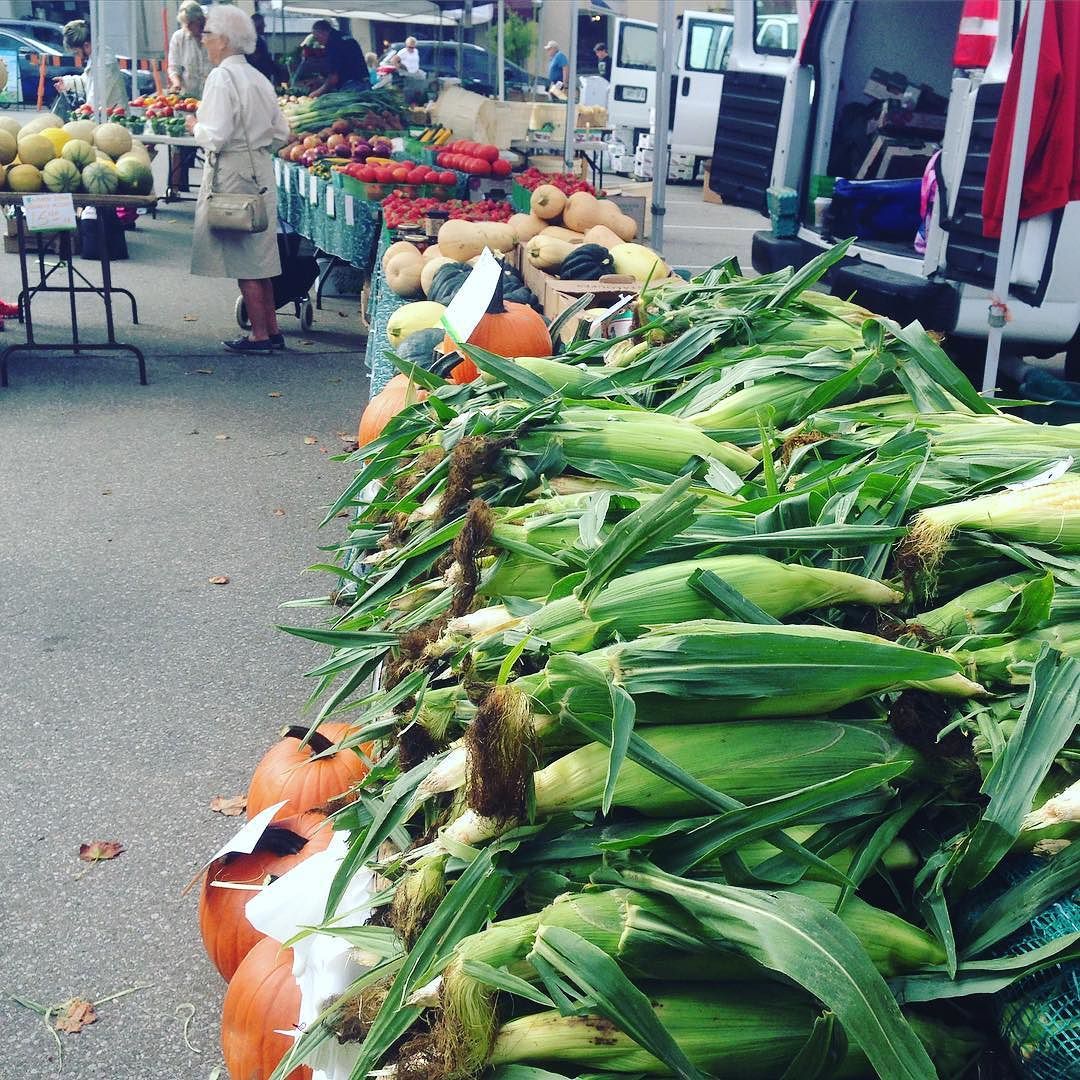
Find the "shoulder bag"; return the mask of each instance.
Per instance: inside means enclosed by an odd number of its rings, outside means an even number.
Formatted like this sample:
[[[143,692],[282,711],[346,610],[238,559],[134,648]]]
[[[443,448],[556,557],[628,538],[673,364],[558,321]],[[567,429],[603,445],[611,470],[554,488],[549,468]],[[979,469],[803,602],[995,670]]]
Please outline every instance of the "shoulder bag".
[[[263,196],[267,188],[259,186],[256,166],[246,129],[242,108],[240,108],[240,120],[251,167],[252,179],[258,189],[256,194],[228,193],[215,191],[218,165],[218,154],[213,152],[208,194],[206,198],[207,222],[211,229],[254,234],[264,232],[268,227],[268,217]],[[228,80],[236,92],[237,101],[239,107],[239,93],[232,78],[228,75]]]

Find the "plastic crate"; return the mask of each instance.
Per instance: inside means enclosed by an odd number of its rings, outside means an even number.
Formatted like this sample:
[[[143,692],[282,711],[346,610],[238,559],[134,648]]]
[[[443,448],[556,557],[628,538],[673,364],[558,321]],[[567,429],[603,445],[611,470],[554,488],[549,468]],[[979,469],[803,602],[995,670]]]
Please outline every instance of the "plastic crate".
[[[798,233],[799,208],[799,198],[797,190],[787,187],[769,187],[766,192],[768,209],[771,223],[773,236],[779,238],[792,238]]]
[[[1021,411],[1023,418],[1032,422],[1059,425],[1063,424],[1080,423],[1080,383],[1063,380],[1044,370],[1028,367],[1020,380],[1019,397],[1038,403],[1024,406]]]

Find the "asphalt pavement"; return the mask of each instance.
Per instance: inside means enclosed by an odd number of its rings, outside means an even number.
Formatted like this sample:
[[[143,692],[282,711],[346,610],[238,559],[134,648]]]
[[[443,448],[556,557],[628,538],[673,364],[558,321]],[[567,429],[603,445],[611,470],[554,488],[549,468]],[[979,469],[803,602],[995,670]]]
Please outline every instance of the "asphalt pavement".
[[[192,203],[166,206],[129,236],[131,261],[115,264],[115,279],[139,298],[139,326],[118,302],[118,336],[147,351],[150,383],[140,387],[130,356],[15,355],[9,388],[0,392],[0,805],[6,809],[0,823],[0,1080],[36,1080],[60,1075],[78,1080],[209,1080],[220,1063],[218,1023],[224,983],[206,960],[197,931],[197,894],[180,890],[240,823],[209,811],[212,796],[242,794],[255,763],[280,728],[300,717],[311,684],[302,677],[319,651],[274,629],[281,622],[318,622],[318,609],[282,610],[284,601],[326,592],[326,579],[303,572],[342,531],[340,521],[319,531],[319,520],[350,477],[348,466],[332,460],[353,433],[367,393],[355,298],[328,300],[310,333],[283,318],[289,349],[269,358],[224,354],[219,339],[235,335],[235,284],[188,275]],[[677,265],[702,266],[735,252],[749,269],[749,239],[758,215],[700,203],[700,189],[675,187],[669,202],[667,255]],[[12,995],[48,1008],[76,997],[96,1002],[127,990],[134,992],[97,1006],[98,1022],[60,1039],[64,1058],[39,1015]],[[66,301],[54,295],[34,301],[35,327],[44,338],[63,339]],[[79,861],[80,844],[117,840],[124,853],[96,865]],[[11,301],[18,290],[18,259],[0,258],[0,295]],[[101,332],[100,302],[92,295],[79,301],[84,330]],[[21,329],[11,321],[0,336],[0,348],[19,339]],[[76,261],[94,278],[97,264]]]

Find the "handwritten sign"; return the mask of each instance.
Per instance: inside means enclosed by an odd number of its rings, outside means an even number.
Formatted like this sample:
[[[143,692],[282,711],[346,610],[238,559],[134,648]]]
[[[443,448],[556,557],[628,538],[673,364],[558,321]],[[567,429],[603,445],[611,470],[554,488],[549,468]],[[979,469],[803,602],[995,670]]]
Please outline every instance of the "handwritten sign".
[[[344,197],[345,211],[345,221],[348,226],[353,226],[355,223],[355,208],[354,197],[346,193]]]
[[[275,182],[277,186],[281,186],[282,182],[282,164],[281,159],[275,157],[274,164]]]
[[[325,211],[327,216],[332,218],[336,216],[335,197],[335,190],[331,184],[326,186]]]
[[[67,193],[24,195],[23,206],[27,229],[31,232],[56,231],[70,231],[76,228],[75,210],[72,195]]]
[[[309,195],[309,200],[312,205],[318,205],[318,178],[313,174],[309,174],[310,178]]]

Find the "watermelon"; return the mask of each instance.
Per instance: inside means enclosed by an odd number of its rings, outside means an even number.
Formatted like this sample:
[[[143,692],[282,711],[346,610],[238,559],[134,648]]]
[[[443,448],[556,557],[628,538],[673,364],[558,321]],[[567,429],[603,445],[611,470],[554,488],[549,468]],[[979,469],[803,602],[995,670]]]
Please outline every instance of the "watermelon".
[[[153,178],[150,168],[138,157],[131,153],[120,156],[116,164],[116,169],[119,181],[119,191],[124,194],[146,195],[151,192],[153,185]]]
[[[82,172],[82,183],[85,190],[88,194],[103,195],[111,195],[116,193],[119,183],[116,167],[110,163],[96,161],[86,166]]]
[[[88,165],[97,160],[97,152],[91,144],[81,139],[75,138],[65,144],[61,153],[62,158],[74,164],[80,171]]]
[[[42,171],[42,180],[47,190],[51,192],[74,192],[80,189],[81,174],[79,168],[70,161],[61,158],[49,162]]]
[[[132,138],[130,131],[122,125],[114,123],[107,123],[98,127],[94,134],[94,145],[115,160],[131,150]]]

